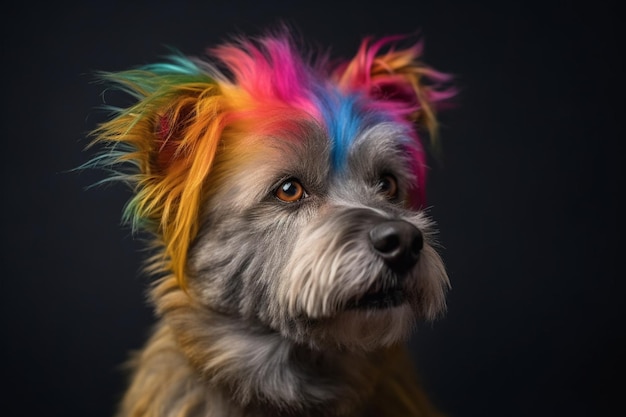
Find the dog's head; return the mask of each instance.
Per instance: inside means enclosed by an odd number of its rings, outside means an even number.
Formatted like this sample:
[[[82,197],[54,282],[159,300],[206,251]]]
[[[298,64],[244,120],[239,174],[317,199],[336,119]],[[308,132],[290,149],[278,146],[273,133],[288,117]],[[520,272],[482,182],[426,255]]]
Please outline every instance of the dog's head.
[[[425,155],[418,134],[436,131],[435,104],[450,97],[453,91],[445,86],[450,79],[420,62],[421,45],[395,50],[392,44],[400,39],[365,40],[353,60],[335,65],[325,58],[304,60],[287,36],[280,35],[254,40],[239,40],[211,50],[212,61],[174,56],[168,62],[105,76],[136,97],[137,102],[97,129],[97,141],[109,143],[109,149],[96,162],[133,167],[114,176],[132,183],[136,192],[125,211],[135,227],[151,231],[164,250],[153,268],[175,276],[180,286],[207,310],[259,322],[300,344],[368,349],[391,344],[407,336],[417,318],[434,318],[444,307],[444,293],[449,283],[441,260],[434,248],[433,226],[424,213]]]

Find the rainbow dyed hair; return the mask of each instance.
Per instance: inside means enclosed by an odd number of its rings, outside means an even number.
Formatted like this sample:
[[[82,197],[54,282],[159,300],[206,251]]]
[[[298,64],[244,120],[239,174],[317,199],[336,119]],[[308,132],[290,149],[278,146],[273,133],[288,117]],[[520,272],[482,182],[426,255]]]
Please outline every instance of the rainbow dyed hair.
[[[165,248],[163,269],[174,273],[182,286],[185,281],[185,261],[190,244],[198,232],[199,213],[205,183],[211,180],[211,172],[222,141],[241,135],[269,136],[287,129],[293,121],[310,121],[324,128],[331,142],[332,168],[338,170],[343,169],[349,146],[360,131],[374,124],[387,121],[403,125],[412,141],[406,145],[417,181],[411,203],[416,208],[424,204],[425,156],[418,137],[418,128],[423,128],[434,138],[437,128],[435,106],[455,93],[447,87],[450,77],[432,69],[419,60],[422,50],[421,43],[397,51],[394,47],[401,37],[389,37],[378,40],[365,39],[352,60],[333,65],[325,57],[310,63],[298,53],[289,34],[267,36],[256,40],[242,39],[211,49],[212,62],[174,54],[165,62],[118,73],[102,73],[101,77],[136,99],[136,103],[126,108],[114,108],[114,118],[96,128],[94,143],[105,144],[105,151],[92,160],[91,166],[107,167],[113,174],[106,180],[119,180],[131,184],[135,193],[124,210],[124,218],[132,227],[153,233]]]

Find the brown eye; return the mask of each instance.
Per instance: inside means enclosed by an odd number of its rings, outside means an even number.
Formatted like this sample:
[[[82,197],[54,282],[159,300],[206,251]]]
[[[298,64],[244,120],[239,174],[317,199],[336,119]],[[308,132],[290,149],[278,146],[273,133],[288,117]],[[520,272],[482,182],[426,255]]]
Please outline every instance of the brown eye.
[[[284,202],[291,203],[298,201],[307,196],[303,186],[295,179],[288,179],[279,185],[274,194],[278,199]]]
[[[381,177],[378,182],[377,187],[379,192],[384,195],[387,199],[392,200],[398,198],[398,186],[396,178],[392,175],[388,174]]]

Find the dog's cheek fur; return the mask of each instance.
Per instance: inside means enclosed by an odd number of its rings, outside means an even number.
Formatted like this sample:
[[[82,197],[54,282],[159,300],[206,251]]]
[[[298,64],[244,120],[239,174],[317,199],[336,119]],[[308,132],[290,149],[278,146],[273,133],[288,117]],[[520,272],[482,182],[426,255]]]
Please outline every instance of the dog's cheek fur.
[[[284,267],[285,255],[294,245],[298,235],[300,221],[296,213],[276,213],[272,208],[261,205],[236,216],[217,216],[207,224],[206,230],[192,249],[190,259],[190,287],[196,291],[202,303],[212,310],[243,316],[248,319],[260,319],[267,322],[272,311],[271,300],[272,287]],[[265,211],[277,221],[267,225],[262,219]]]
[[[190,287],[207,308],[228,314],[240,316],[248,320],[259,320],[268,326],[275,322],[276,306],[273,296],[277,291],[278,281],[302,231],[317,212],[319,199],[315,197],[302,204],[297,203],[291,204],[282,203],[271,195],[271,187],[254,183],[256,177],[275,178],[281,173],[275,169],[279,164],[273,161],[281,158],[274,156],[259,162],[252,161],[246,169],[239,167],[238,172],[223,176],[225,181],[210,194],[212,198],[207,201],[200,232],[190,251],[188,267]],[[315,174],[320,178],[327,174],[323,170]]]
[[[251,247],[243,237],[247,237],[248,233],[245,224],[237,219],[229,218],[217,218],[213,220],[205,220],[203,228],[208,230],[192,246],[190,251],[189,272],[189,286],[203,305],[212,310],[227,314],[239,314],[239,307],[244,293],[245,276],[250,274],[252,268]],[[231,250],[234,241],[238,250]]]

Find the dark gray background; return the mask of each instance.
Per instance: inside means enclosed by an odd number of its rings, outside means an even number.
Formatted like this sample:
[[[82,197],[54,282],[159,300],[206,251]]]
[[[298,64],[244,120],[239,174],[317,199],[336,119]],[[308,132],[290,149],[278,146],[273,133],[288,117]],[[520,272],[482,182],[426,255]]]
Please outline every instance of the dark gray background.
[[[281,20],[296,25],[307,40],[331,48],[336,56],[352,56],[362,36],[421,32],[426,43],[425,60],[436,68],[455,74],[462,89],[457,108],[442,115],[443,162],[431,164],[428,194],[433,216],[437,219],[452,283],[447,317],[419,329],[412,344],[427,387],[436,403],[453,417],[502,416],[607,415],[623,392],[624,280],[622,264],[623,166],[623,43],[618,42],[618,10],[610,2],[418,2],[299,2],[277,1],[140,2],[111,1],[69,6],[24,2],[2,7],[3,104],[2,121],[3,215],[2,284],[2,409],[21,416],[110,416],[125,382],[119,367],[131,349],[140,347],[153,320],[143,293],[148,280],[140,275],[141,246],[120,223],[121,209],[129,194],[122,186],[84,191],[85,187],[102,177],[97,172],[65,173],[87,160],[85,133],[102,121],[100,87],[91,83],[93,70],[120,70],[154,61],[167,52],[166,44],[195,55],[235,32],[256,34]]]

